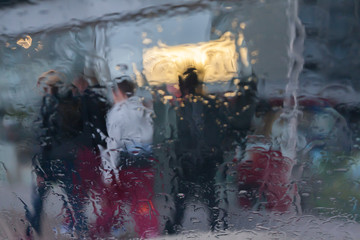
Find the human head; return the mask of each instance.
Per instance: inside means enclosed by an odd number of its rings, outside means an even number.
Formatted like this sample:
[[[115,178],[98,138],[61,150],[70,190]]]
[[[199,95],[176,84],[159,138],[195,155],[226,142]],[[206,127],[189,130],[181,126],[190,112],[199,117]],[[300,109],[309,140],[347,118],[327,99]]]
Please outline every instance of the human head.
[[[89,84],[87,80],[82,76],[78,76],[80,77],[75,78],[72,84],[73,84],[73,85],[80,94],[83,94],[86,89],[88,88]]]
[[[63,82],[62,80],[64,77],[64,75],[54,70],[50,70],[46,72],[45,72],[39,76],[37,83],[38,88],[39,87],[42,87],[45,93],[48,94],[56,94],[58,91],[59,87],[63,86]]]
[[[114,79],[116,80],[112,90],[113,94],[113,98],[115,103],[124,101],[125,100],[134,95],[135,89],[135,84],[134,84],[129,77],[125,76]]]
[[[199,81],[196,68],[190,67],[192,68],[188,68],[183,74],[184,78],[183,79],[180,75],[179,78],[179,85],[181,93],[183,97],[190,94],[195,94],[199,92],[199,87],[201,86],[201,82]]]

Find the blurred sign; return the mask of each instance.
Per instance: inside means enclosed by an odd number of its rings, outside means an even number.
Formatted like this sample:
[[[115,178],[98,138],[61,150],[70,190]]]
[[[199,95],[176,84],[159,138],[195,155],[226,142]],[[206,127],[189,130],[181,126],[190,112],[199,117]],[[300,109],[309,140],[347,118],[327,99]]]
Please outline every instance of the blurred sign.
[[[151,48],[144,51],[143,58],[144,73],[150,84],[157,84],[164,83],[173,84],[178,82],[178,76],[183,74],[187,68],[192,67],[196,68],[200,78],[205,82],[210,82],[227,81],[236,76],[237,76],[238,64],[238,55],[236,52],[235,39],[232,33],[226,32],[220,39],[216,40],[194,44],[187,44],[175,46],[170,46],[160,43],[158,47]]]

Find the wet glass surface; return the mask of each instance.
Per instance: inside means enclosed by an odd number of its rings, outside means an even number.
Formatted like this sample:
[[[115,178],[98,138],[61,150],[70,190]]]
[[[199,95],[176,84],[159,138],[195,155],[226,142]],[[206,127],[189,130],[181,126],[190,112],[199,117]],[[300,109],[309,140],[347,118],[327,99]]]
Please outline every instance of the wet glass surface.
[[[299,239],[357,239],[359,235],[359,150],[360,146],[359,115],[359,28],[360,0],[320,0],[174,1],[3,1],[0,10],[0,239],[59,239],[202,238]]]

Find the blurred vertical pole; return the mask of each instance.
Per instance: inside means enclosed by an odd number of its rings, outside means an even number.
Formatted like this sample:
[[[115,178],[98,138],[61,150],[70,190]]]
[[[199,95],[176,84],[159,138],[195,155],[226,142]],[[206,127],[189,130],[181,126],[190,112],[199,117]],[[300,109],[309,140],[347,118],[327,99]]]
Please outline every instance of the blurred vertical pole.
[[[297,132],[297,121],[298,111],[297,94],[299,82],[298,79],[303,67],[304,60],[302,55],[304,47],[305,31],[298,16],[298,1],[288,0],[288,7],[287,12],[288,18],[290,22],[289,27],[289,32],[288,32],[290,40],[288,48],[288,52],[290,59],[288,68],[287,79],[288,82],[285,89],[284,102],[283,104],[284,110],[282,117],[286,120],[287,124],[288,132],[287,130],[288,136],[281,143],[281,148],[283,155],[295,160],[296,158]]]

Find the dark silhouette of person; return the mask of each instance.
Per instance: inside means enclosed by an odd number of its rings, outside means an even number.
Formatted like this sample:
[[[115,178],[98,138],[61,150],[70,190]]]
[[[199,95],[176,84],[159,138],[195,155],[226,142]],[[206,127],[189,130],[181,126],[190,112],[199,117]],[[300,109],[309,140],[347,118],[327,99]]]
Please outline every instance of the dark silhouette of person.
[[[76,101],[80,104],[79,109],[81,117],[81,128],[75,141],[77,147],[76,154],[76,158],[74,162],[74,170],[76,174],[73,174],[72,183],[75,187],[75,192],[74,193],[77,197],[79,205],[77,208],[82,211],[85,203],[91,199],[95,201],[103,194],[105,186],[102,184],[101,171],[101,160],[99,146],[105,147],[106,143],[101,134],[107,135],[105,116],[109,108],[107,100],[97,90],[102,88],[95,79],[91,79],[92,86],[90,86],[88,80],[84,78],[89,76],[80,75],[72,82],[73,90],[73,94]],[[87,230],[86,222],[84,220],[81,229]]]
[[[180,101],[180,105],[177,112],[178,120],[178,141],[176,152],[180,166],[177,171],[179,179],[179,193],[176,200],[177,212],[175,221],[177,226],[182,224],[185,206],[188,201],[200,201],[208,207],[209,211],[208,221],[211,228],[215,228],[217,212],[213,210],[216,205],[215,199],[214,178],[217,170],[217,166],[223,162],[222,144],[227,125],[223,114],[221,111],[216,98],[211,98],[203,94],[202,85],[195,68],[189,68],[184,72],[183,76],[179,76],[179,85],[182,97]]]
[[[105,117],[110,107],[106,98],[100,94],[97,90],[102,88],[101,87],[96,80],[92,80],[93,85],[90,86],[88,81],[84,78],[86,77],[82,75],[75,79],[72,84],[75,89],[75,94],[79,99],[81,104],[80,109],[81,114],[83,123],[83,127],[82,131],[83,135],[83,143],[94,150],[96,150],[98,145],[105,147],[106,143],[100,133],[107,135],[106,124]]]
[[[77,141],[78,143],[77,159],[74,164],[76,170],[79,174],[79,179],[74,179],[74,184],[80,184],[84,198],[91,187],[98,192],[102,190],[101,181],[101,173],[100,169],[101,163],[100,151],[98,146],[106,147],[106,143],[104,138],[101,134],[107,135],[105,116],[109,108],[106,98],[101,95],[92,89],[101,87],[97,84],[90,87],[88,81],[82,76],[80,76],[73,81],[73,93],[80,104],[79,110],[81,115],[82,124]]]
[[[38,86],[43,88],[44,94],[40,111],[40,134],[39,139],[41,148],[40,153],[35,155],[33,159],[33,163],[37,179],[37,185],[34,191],[32,204],[34,209],[33,215],[27,208],[26,216],[34,230],[41,235],[41,218],[43,210],[43,202],[50,189],[52,184],[59,184],[66,194],[69,202],[65,201],[65,196],[62,196],[64,203],[63,207],[66,211],[68,217],[65,221],[72,219],[71,212],[69,205],[70,204],[74,212],[74,217],[75,221],[65,222],[64,228],[69,232],[75,227],[78,231],[82,230],[84,219],[81,209],[81,205],[76,195],[76,186],[72,184],[72,180],[76,174],[74,167],[74,162],[76,158],[77,147],[76,146],[76,139],[82,127],[81,115],[79,110],[80,108],[80,102],[73,97],[70,88],[63,91],[65,87],[62,74],[53,70],[51,70],[41,75],[38,80]],[[26,234],[31,235],[31,230],[29,227]]]

